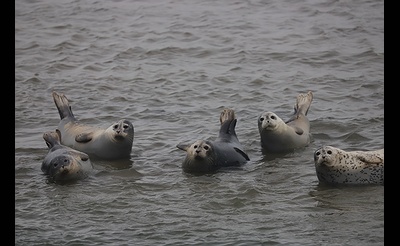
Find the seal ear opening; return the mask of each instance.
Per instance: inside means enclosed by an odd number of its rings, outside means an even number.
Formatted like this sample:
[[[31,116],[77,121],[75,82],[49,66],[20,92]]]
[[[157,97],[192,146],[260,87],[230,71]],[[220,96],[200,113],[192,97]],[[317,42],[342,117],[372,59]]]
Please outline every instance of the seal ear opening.
[[[183,151],[187,151],[187,150],[190,146],[190,144],[180,143],[176,145],[177,148],[183,150]]]

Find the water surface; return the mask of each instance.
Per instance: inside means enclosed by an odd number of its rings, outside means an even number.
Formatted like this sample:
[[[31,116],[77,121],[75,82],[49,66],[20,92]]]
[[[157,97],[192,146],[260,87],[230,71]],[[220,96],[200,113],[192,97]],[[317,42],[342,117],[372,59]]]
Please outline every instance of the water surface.
[[[112,1],[81,1],[17,0],[15,4],[15,245],[328,245],[382,245],[384,240],[384,186],[327,186],[318,184],[313,161],[313,152],[322,145],[331,145],[347,150],[372,150],[384,147],[384,6],[383,1],[262,1],[202,1],[186,0],[148,1],[118,0]],[[131,119],[135,127],[135,137],[130,160],[120,162],[92,161],[95,171],[88,179],[66,184],[49,183],[39,168],[48,149],[42,137],[43,133],[57,127],[60,118],[50,93],[54,90],[65,93],[69,99],[75,116],[84,123],[105,126],[121,118]],[[219,114],[224,107],[234,108],[238,121],[236,132],[251,160],[244,167],[219,170],[216,174],[195,176],[182,172],[181,166],[185,153],[175,147],[178,143],[216,137],[219,129]],[[314,98],[308,114],[314,141],[307,147],[282,156],[264,155],[261,150],[257,124],[258,115],[265,111],[273,111],[286,120],[292,113],[296,95],[312,90]]]

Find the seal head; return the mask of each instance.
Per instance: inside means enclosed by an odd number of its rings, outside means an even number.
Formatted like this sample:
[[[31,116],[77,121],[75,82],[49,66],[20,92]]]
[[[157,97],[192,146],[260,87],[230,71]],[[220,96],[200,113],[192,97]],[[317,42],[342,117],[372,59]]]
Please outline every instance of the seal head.
[[[50,180],[55,181],[65,181],[82,179],[87,177],[92,169],[92,165],[88,155],[84,153],[63,145],[60,142],[60,134],[57,130],[54,132],[44,132],[43,137],[49,150],[41,165],[41,169],[44,174],[48,176]]]

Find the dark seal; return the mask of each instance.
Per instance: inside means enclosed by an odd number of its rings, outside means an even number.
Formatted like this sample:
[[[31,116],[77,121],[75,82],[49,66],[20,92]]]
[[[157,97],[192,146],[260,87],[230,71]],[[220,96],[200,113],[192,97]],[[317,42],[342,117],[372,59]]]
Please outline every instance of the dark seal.
[[[176,147],[186,152],[186,156],[182,163],[182,167],[185,172],[192,173],[208,173],[216,171],[222,167],[239,166],[250,160],[243,148],[236,135],[235,128],[237,121],[233,110],[229,109],[224,109],[221,114],[220,119],[221,125],[218,137],[214,141],[206,140],[198,140],[191,144],[180,143]]]
[[[60,134],[58,130],[54,132],[45,132],[43,135],[43,139],[44,139],[49,150],[42,163],[41,168],[44,174],[48,176],[50,180],[55,181],[65,181],[82,179],[87,177],[93,168],[90,159],[88,155],[84,153],[63,145],[60,142]]]

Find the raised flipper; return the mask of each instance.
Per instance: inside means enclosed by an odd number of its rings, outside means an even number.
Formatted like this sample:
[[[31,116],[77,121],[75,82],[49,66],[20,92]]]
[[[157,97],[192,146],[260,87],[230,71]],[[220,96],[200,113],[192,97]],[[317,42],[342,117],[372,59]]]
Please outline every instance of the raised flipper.
[[[55,132],[45,132],[43,135],[43,140],[44,138],[45,142],[49,149],[53,148],[56,145],[60,145],[60,140],[59,135]]]
[[[61,119],[63,119],[67,117],[71,117],[72,120],[76,120],[76,119],[73,114],[72,111],[71,107],[67,98],[63,93],[58,93],[55,91],[52,92],[53,99],[55,103],[59,113]]]
[[[229,120],[231,120],[235,119],[235,115],[234,110],[227,108],[223,109],[223,110],[220,115],[220,120],[221,126],[225,121]]]
[[[313,95],[311,91],[307,91],[309,92],[306,94],[300,94],[297,96],[296,103],[294,106],[294,113],[291,118],[287,121],[284,123],[288,123],[298,118],[299,118],[300,115],[302,115],[306,116],[310,107],[311,103],[313,99]]]
[[[295,113],[297,115],[301,113],[302,114],[306,116],[310,107],[311,103],[313,99],[313,95],[311,91],[308,91],[307,94],[299,94],[297,97],[296,103],[294,107]]]

